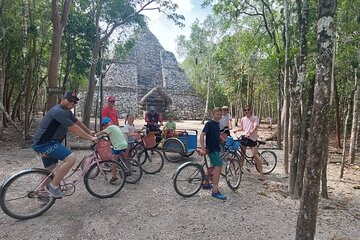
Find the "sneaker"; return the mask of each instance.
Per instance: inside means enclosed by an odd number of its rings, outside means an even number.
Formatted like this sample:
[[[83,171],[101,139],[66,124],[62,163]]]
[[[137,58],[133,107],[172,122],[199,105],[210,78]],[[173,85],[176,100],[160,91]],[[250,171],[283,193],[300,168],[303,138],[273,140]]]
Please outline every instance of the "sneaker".
[[[225,196],[219,192],[214,193],[213,191],[212,196],[212,197],[222,200],[226,200],[226,196]]]
[[[65,196],[63,192],[59,189],[61,188],[53,188],[49,183],[45,188],[46,191],[54,197],[54,198],[59,199]]]
[[[202,189],[212,189],[213,185],[212,187],[212,184],[207,183],[209,184],[204,184],[202,185]]]

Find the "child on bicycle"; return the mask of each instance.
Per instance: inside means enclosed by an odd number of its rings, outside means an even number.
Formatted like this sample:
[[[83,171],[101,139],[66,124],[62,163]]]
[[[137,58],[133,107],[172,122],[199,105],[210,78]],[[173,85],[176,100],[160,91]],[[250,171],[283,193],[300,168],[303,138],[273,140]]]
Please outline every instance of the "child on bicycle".
[[[127,139],[127,141],[129,145],[129,149],[135,142],[135,141],[139,139],[140,138],[140,134],[139,133],[136,129],[134,123],[135,118],[134,117],[132,114],[128,114],[125,121],[125,125],[123,129],[122,130],[124,134],[125,132],[125,136]]]
[[[168,122],[165,123],[163,130],[163,136],[166,138],[170,138],[175,136],[176,124],[174,121],[174,115],[173,113],[169,113],[168,116]]]
[[[208,154],[211,164],[214,168],[212,178],[212,197],[223,200],[227,198],[222,194],[220,193],[218,183],[219,185],[220,174],[222,169],[223,163],[220,157],[220,132],[219,121],[222,116],[222,109],[217,107],[212,110],[212,119],[207,122],[204,127],[200,136],[200,147],[201,145],[200,154],[203,155]],[[203,189],[210,189],[211,187],[210,183],[204,182]],[[204,146],[206,142],[206,147]]]
[[[110,140],[111,143],[113,147],[112,150],[112,160],[117,161],[120,155],[125,153],[128,147],[128,143],[121,129],[117,125],[113,125],[113,124],[110,118],[106,117],[102,119],[102,121],[101,125],[104,130],[101,131],[97,133],[98,136],[107,135],[109,136]],[[114,184],[118,179],[116,176],[116,169],[114,166],[112,169],[112,177],[110,181],[111,184]]]

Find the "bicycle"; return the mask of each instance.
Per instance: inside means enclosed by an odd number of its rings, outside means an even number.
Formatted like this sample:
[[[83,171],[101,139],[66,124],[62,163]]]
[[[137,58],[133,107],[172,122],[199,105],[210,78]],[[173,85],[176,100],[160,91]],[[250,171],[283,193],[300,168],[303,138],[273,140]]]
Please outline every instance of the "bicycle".
[[[160,172],[164,165],[164,158],[160,151],[156,149],[156,147],[158,143],[156,141],[156,137],[154,133],[148,133],[150,134],[142,135],[140,140],[135,142],[131,148],[130,146],[129,153],[130,157],[132,158],[136,156],[137,156],[138,161],[141,165],[143,172],[147,173],[148,174],[154,174]]]
[[[200,191],[205,180],[211,181],[213,171],[215,167],[209,166],[208,161],[205,154],[203,157],[203,163],[201,164],[194,162],[187,162],[179,166],[175,172],[173,176],[173,185],[176,193],[183,197],[191,197]],[[242,177],[242,173],[239,159],[236,153],[231,151],[227,151],[221,155],[221,159],[226,162],[225,166],[225,176],[227,184],[231,190],[235,190],[239,187]],[[199,147],[195,151],[200,155]],[[204,168],[209,175],[206,176]],[[224,174],[220,175],[224,176]]]
[[[143,169],[140,163],[136,160],[132,158],[127,158],[123,157],[120,155],[118,159],[118,161],[123,168],[125,172],[126,176],[126,180],[125,178],[126,183],[134,184],[136,183],[142,178],[143,174]]]
[[[53,178],[55,173],[59,166],[59,164],[52,172],[45,169],[37,168],[33,168],[21,171],[10,177],[0,188],[0,206],[4,213],[13,218],[22,220],[37,217],[44,213],[54,204],[56,199],[47,193],[44,188]],[[60,184],[60,189],[64,192],[65,197],[70,196],[76,191],[75,186],[79,181],[81,176],[88,192],[94,196],[100,198],[108,198],[113,196],[119,192],[123,187],[125,183],[126,175],[124,169],[118,162],[110,160],[100,160],[94,143],[91,147],[92,152],[84,157],[72,171],[69,175],[62,180]],[[66,181],[79,170],[83,171],[76,179],[69,182]],[[109,183],[112,176],[111,169],[115,169],[117,179],[116,182]]]
[[[270,174],[275,168],[277,164],[277,156],[273,151],[269,150],[262,150],[259,154],[259,158],[262,162],[263,174]],[[248,172],[252,171],[250,170],[251,166],[255,166],[256,170],[259,172],[255,159],[253,155],[248,155],[240,146],[237,151],[238,154],[244,158],[245,168]],[[265,141],[257,140],[257,144],[258,148],[261,145],[265,145],[266,143]],[[244,136],[239,136],[241,137],[237,137],[238,139],[233,141],[239,141],[241,146],[241,141],[243,137]]]

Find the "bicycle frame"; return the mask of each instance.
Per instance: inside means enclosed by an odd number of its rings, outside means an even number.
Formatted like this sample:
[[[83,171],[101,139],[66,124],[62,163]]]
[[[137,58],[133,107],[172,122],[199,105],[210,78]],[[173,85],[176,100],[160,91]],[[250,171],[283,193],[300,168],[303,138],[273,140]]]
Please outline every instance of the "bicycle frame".
[[[99,167],[99,159],[96,152],[94,151],[89,154],[83,157],[83,158],[78,164],[72,171],[70,175],[61,180],[60,187],[63,188],[63,186],[71,185],[75,185],[78,183],[80,178],[83,177],[93,164],[97,164]],[[52,170],[48,176],[44,178],[34,190],[35,192],[43,189],[47,182],[51,176],[55,175],[56,171],[63,163],[60,163]],[[74,173],[78,171],[81,167],[84,162],[82,172],[77,178],[69,183],[66,182],[67,178],[68,179],[75,174]],[[65,196],[69,196],[73,194],[75,192],[75,188],[74,187],[74,191],[69,194],[65,194]],[[103,171],[100,167],[101,171]],[[65,191],[63,192],[66,192],[66,188]]]

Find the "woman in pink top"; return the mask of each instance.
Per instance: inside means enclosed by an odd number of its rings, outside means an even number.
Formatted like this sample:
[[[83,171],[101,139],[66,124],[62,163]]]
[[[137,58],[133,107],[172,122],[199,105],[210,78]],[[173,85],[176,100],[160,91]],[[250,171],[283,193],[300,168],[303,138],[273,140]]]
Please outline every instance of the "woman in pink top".
[[[259,169],[260,175],[259,180],[263,181],[265,180],[262,169],[262,163],[258,156],[257,139],[257,129],[259,125],[259,119],[257,116],[253,116],[251,108],[249,106],[245,106],[243,109],[244,115],[240,122],[239,128],[236,130],[234,130],[234,134],[238,131],[242,131],[242,134],[241,147],[244,152],[246,151],[246,147],[250,147],[253,155],[255,159],[258,171]],[[241,165],[242,167],[244,163],[244,159],[241,155]]]

